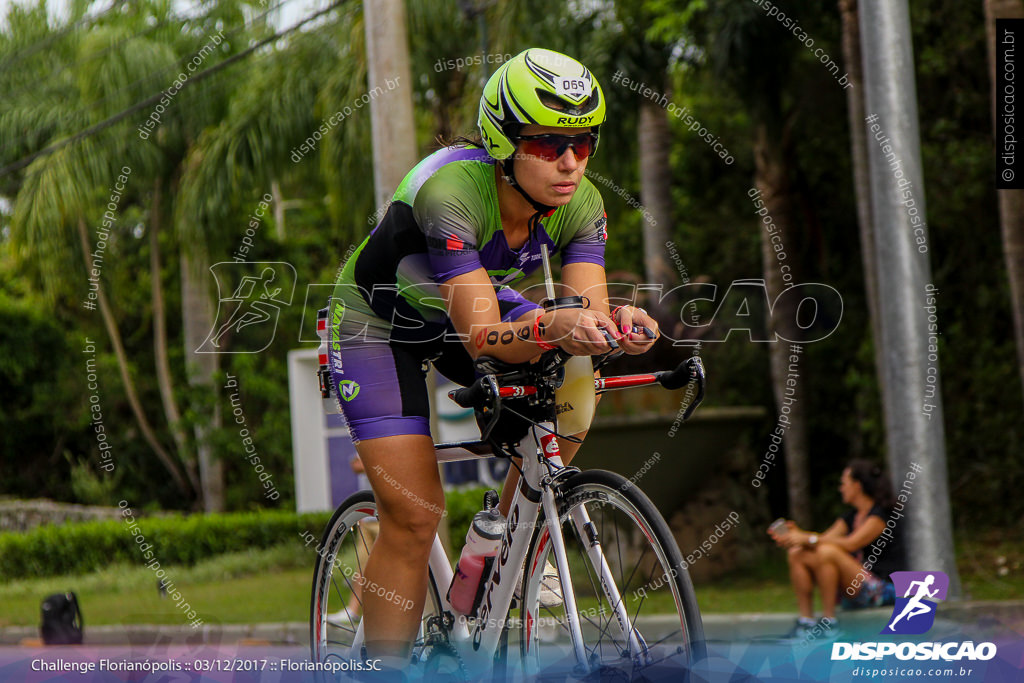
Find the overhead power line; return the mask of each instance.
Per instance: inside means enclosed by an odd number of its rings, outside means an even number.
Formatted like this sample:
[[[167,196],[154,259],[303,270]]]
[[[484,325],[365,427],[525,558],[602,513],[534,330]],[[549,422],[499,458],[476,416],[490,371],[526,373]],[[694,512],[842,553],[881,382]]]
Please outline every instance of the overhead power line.
[[[180,21],[186,19],[184,15],[172,15],[162,19],[144,29],[123,38],[102,49],[74,62],[74,67],[97,59],[133,40],[151,33],[175,21]],[[70,27],[65,27],[55,36],[49,36],[30,47],[51,43],[70,32]],[[6,95],[6,97],[11,100],[26,91],[38,89],[38,83],[32,83],[20,89]],[[69,69],[72,64],[65,64],[55,71],[48,75],[47,81],[55,81],[56,77]],[[199,3],[199,7],[215,2],[215,0],[203,0]],[[96,20],[103,14],[95,16]],[[18,56],[19,60],[25,55]],[[35,52],[39,50],[31,50]]]
[[[168,73],[179,72],[180,67],[191,59],[193,55],[185,55],[173,64],[148,74],[109,93],[104,97],[71,111],[64,112],[61,116],[60,124],[73,120],[81,113],[100,106],[104,103],[114,99],[117,95],[138,85],[152,81]],[[273,11],[294,0],[282,0],[276,4],[270,7],[254,17],[254,21],[263,18]],[[249,26],[249,24],[244,24],[236,27],[227,33],[224,39],[229,40]],[[16,143],[12,142],[0,148],[0,154],[11,148]],[[76,66],[88,60],[88,58],[76,64]],[[104,53],[111,48],[105,48]],[[212,0],[204,0],[209,3]]]
[[[20,51],[8,56],[0,65],[0,71],[9,69],[11,65],[41,50],[74,31],[81,26],[96,21],[119,6],[123,0],[115,0],[108,8],[92,16],[84,16],[41,40],[30,44]]]
[[[27,166],[36,159],[53,153],[77,141],[93,135],[120,122],[135,113],[158,102],[170,88],[166,88],[103,121],[48,146],[20,160],[0,168],[0,177],[6,176]],[[306,24],[315,20],[341,5],[348,0],[336,0],[328,6],[287,29],[276,33],[255,43],[241,52],[236,54],[213,66],[192,75],[177,92],[209,77],[248,56],[260,48],[281,38],[297,30]]]

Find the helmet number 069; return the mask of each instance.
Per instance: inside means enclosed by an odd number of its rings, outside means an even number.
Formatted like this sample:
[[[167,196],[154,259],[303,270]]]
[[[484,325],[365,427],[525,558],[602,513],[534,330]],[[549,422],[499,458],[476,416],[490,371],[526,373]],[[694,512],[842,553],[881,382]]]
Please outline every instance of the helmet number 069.
[[[591,95],[592,90],[592,84],[589,79],[568,78],[556,79],[556,92],[561,96],[568,96],[576,99]]]

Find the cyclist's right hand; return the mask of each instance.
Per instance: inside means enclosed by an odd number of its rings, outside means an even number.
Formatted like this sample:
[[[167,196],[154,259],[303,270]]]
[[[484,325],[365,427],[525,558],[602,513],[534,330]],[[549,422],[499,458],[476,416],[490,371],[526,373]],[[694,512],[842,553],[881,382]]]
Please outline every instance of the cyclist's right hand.
[[[541,338],[547,343],[557,345],[572,355],[599,355],[612,350],[607,337],[617,340],[621,339],[621,334],[610,317],[602,312],[588,309],[566,308],[545,312],[540,321],[545,327]]]

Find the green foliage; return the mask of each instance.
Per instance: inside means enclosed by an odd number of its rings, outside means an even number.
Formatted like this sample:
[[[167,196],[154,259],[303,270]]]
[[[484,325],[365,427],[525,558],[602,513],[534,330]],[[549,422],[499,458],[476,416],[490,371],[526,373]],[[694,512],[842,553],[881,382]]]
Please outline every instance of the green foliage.
[[[149,236],[157,217],[173,387],[191,440],[198,425],[208,427],[215,457],[225,464],[227,507],[236,510],[292,505],[293,485],[286,353],[309,337],[316,301],[305,301],[306,285],[332,282],[344,253],[370,231],[373,212],[369,107],[361,108],[324,136],[313,153],[295,164],[288,154],[330,116],[367,92],[361,3],[346,3],[318,25],[260,51],[207,81],[184,88],[165,113],[159,134],[143,145],[133,130],[149,111],[0,180],[0,196],[13,200],[15,217],[0,214],[0,486],[5,493],[111,503],[113,494],[158,508],[192,507],[167,485],[166,472],[140,438],[100,314],[80,308],[87,285],[76,222],[84,217],[93,243],[115,170],[127,162],[134,170],[108,244],[102,275],[144,408],[165,447],[173,443],[156,383]],[[691,280],[702,278],[724,290],[735,279],[763,277],[759,226],[750,198],[755,124],[773,116],[772,130],[792,130],[790,169],[799,200],[800,242],[786,247],[803,280],[829,283],[844,297],[843,320],[831,338],[806,348],[800,379],[809,411],[812,477],[818,515],[831,514],[833,484],[843,463],[854,456],[881,457],[886,445],[855,211],[845,93],[810,51],[750,0],[559,3],[489,3],[481,23],[452,4],[410,3],[408,20],[420,154],[429,150],[437,133],[472,133],[485,65],[437,71],[436,61],[543,45],[581,57],[602,81],[610,114],[589,170],[610,179],[629,196],[643,201],[637,163],[637,95],[610,82],[616,70],[659,90],[718,137],[736,161],[728,166],[680,119],[670,115],[674,243]],[[1022,408],[991,170],[991,109],[981,3],[911,0],[911,14],[933,277],[939,289],[940,353],[951,492],[958,525],[995,525],[1023,517]],[[43,5],[11,6],[0,42],[0,163],[11,163],[169,84],[168,68],[191,56],[222,27],[226,39],[208,64],[235,54],[269,30],[265,22],[241,23],[256,2],[220,2],[189,18],[174,15],[171,2],[130,2],[86,31],[62,31],[88,4],[76,2],[70,19],[48,23]],[[180,266],[182,253],[204,248],[211,263],[232,258],[255,205],[276,180],[286,203],[284,225],[265,217],[247,259],[289,262],[299,276],[292,305],[282,308],[276,339],[263,354],[223,354],[219,387],[228,371],[237,377],[247,427],[282,499],[267,502],[232,419],[215,428],[214,414],[228,415],[228,396],[186,381]],[[705,344],[702,354],[710,375],[708,405],[763,405],[774,411],[766,347],[733,334],[726,342]],[[599,183],[609,217],[608,273],[643,273],[642,219],[614,190]],[[105,424],[118,453],[115,477],[100,473],[81,353],[86,336],[94,341]],[[835,3],[778,2],[836,62],[841,62],[840,25]],[[480,502],[479,491],[452,493],[448,505],[453,539],[460,540]],[[164,191],[162,210],[153,210],[152,191],[158,178]],[[773,481],[773,506],[782,504],[780,481]],[[661,345],[666,357],[681,350]]]
[[[88,573],[114,563],[145,564],[149,561],[143,551],[152,552],[152,559],[164,566],[177,564],[192,565],[201,560],[223,554],[293,542],[307,532],[318,537],[329,519],[328,513],[298,515],[279,511],[266,512],[154,517],[134,517],[135,527],[129,519],[40,527],[27,533],[0,533],[0,580]]]
[[[458,553],[463,545],[474,515],[483,508],[484,493],[488,490],[484,486],[446,492],[446,511],[450,537],[453,548],[453,552]]]

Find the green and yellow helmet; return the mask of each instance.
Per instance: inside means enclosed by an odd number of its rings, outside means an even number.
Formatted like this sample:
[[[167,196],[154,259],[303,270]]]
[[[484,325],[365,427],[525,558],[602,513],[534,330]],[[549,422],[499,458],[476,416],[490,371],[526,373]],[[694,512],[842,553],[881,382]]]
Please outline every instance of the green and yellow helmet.
[[[597,80],[587,68],[575,59],[551,50],[540,48],[531,48],[522,52],[498,68],[485,85],[479,108],[478,127],[486,149],[494,159],[503,160],[511,156],[515,149],[514,138],[524,124],[565,127],[592,127],[595,133],[605,118],[606,108],[602,90]]]

